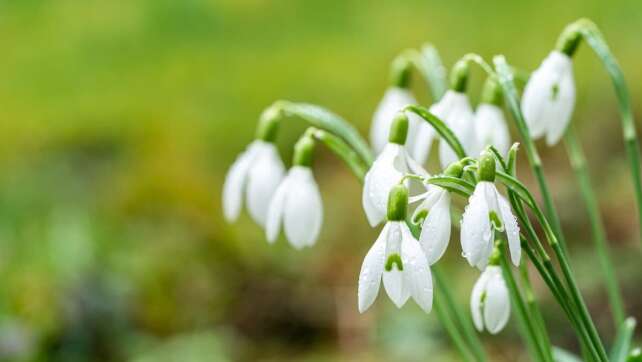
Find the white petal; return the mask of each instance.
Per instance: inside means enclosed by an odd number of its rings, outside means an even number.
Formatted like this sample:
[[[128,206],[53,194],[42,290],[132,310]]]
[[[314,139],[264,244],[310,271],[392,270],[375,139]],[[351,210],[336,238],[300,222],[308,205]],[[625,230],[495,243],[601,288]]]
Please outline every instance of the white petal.
[[[548,143],[553,144],[561,137],[570,119],[575,100],[574,82],[572,78],[572,61],[568,56],[558,51],[553,51],[544,60],[538,69],[533,73],[526,86],[522,99],[522,109],[533,138],[538,138],[546,134]]]
[[[485,270],[480,276],[474,285],[471,295],[470,305],[473,322],[477,330],[481,332],[484,330],[484,326],[482,312],[482,304],[481,300],[487,284],[489,278],[489,274]]]
[[[510,301],[508,291],[503,278],[501,272],[497,266],[490,267],[496,269],[492,276],[490,277],[486,286],[486,298],[484,304],[484,323],[488,331],[492,334],[498,333],[506,324],[510,315]]]
[[[431,265],[438,261],[443,255],[448,245],[451,231],[450,202],[450,196],[448,191],[441,189],[440,196],[437,202],[430,210],[423,224],[420,238],[420,242],[428,261],[429,265]]]
[[[291,178],[291,173],[288,173],[276,190],[276,191],[270,202],[270,205],[268,209],[266,224],[265,226],[266,236],[269,243],[275,242],[280,231],[280,227],[283,220],[283,214],[286,196],[288,191]]]
[[[225,218],[229,223],[237,220],[241,210],[243,193],[247,179],[247,175],[258,148],[256,146],[257,140],[248,146],[247,150],[240,154],[228,171],[225,181],[223,191],[223,209]]]
[[[420,165],[424,165],[428,159],[430,151],[431,146],[436,135],[436,133],[432,127],[425,122],[419,124],[416,138],[413,147],[407,149],[411,150],[411,155],[413,159],[417,161]]]
[[[323,215],[323,207],[320,192],[309,167],[294,166],[292,169],[292,178],[285,203],[284,214],[284,222],[285,234],[292,245],[296,248],[313,245],[317,239],[321,228]]]
[[[483,259],[488,253],[488,244],[492,252],[492,236],[491,227],[489,219],[489,211],[486,199],[486,189],[482,182],[477,185],[473,194],[469,199],[469,204],[467,205],[463,215],[461,227],[461,241],[463,254],[471,266],[478,266],[483,264]]]
[[[571,68],[568,73],[564,74],[559,83],[559,92],[557,100],[558,107],[556,108],[557,116],[554,118],[558,121],[550,123],[549,131],[546,136],[546,141],[549,146],[556,144],[563,135],[567,127],[570,122],[575,103],[575,85]]]
[[[474,121],[477,139],[477,147],[472,154],[479,154],[482,150],[491,145],[498,149],[502,156],[506,156],[510,146],[510,137],[503,111],[498,106],[490,104],[480,104],[477,109]]]
[[[274,144],[262,142],[256,156],[250,168],[248,176],[248,182],[246,192],[246,198],[247,206],[251,216],[259,225],[264,226],[270,201],[276,189],[283,179],[285,171],[283,163]]]
[[[424,312],[428,313],[432,310],[433,292],[432,279],[430,269],[425,255],[416,239],[415,240],[407,226],[403,224],[402,231],[403,235],[402,250],[402,259],[404,267],[405,282],[406,287],[417,304],[421,307]]]
[[[521,255],[521,246],[519,234],[519,227],[516,219],[512,212],[510,205],[506,199],[498,193],[498,198],[500,214],[507,236],[512,264],[519,266]]]
[[[410,291],[404,282],[404,272],[399,270],[395,263],[390,271],[383,270],[383,282],[386,292],[395,305],[399,308],[405,304],[410,295]],[[400,250],[403,239],[402,230],[402,222],[388,222],[387,225],[389,225],[386,242],[386,258],[393,253],[397,252],[401,258],[401,250]],[[407,266],[403,265],[404,269]]]
[[[359,277],[358,294],[358,304],[359,312],[362,313],[370,307],[376,298],[380,287],[380,283],[385,263],[385,256],[386,238],[389,226],[385,225],[380,235],[366,255],[363,262]]]
[[[417,103],[415,99],[407,89],[394,87],[387,90],[379,104],[374,114],[370,131],[370,140],[376,154],[380,153],[385,147],[388,142],[388,136],[392,122],[396,113],[408,105]],[[410,125],[408,142],[415,137],[412,129],[416,123],[412,121],[411,117],[409,116]]]
[[[407,167],[403,147],[395,144],[388,144],[377,158],[368,172],[365,179],[362,200],[363,206],[369,221],[370,225],[374,227],[384,219],[387,211],[387,202],[390,189],[400,181],[403,176],[407,171]]]

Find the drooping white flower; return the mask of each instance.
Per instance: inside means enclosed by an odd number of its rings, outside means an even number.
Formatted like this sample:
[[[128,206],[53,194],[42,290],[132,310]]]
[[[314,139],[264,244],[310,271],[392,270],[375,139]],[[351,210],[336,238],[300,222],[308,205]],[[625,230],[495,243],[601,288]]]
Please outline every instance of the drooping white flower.
[[[418,103],[410,91],[410,90],[399,87],[391,87],[386,91],[373,116],[370,132],[371,143],[375,153],[380,154],[387,144],[391,125],[397,112],[409,105],[414,105]],[[409,147],[414,144],[417,134],[418,127],[423,121],[419,116],[413,113],[408,113],[409,126],[407,143]]]
[[[423,200],[415,210],[413,219],[417,219],[422,214],[426,215],[423,221],[419,241],[426,255],[429,265],[436,263],[443,255],[448,245],[451,233],[450,194],[446,189],[434,185],[430,185],[426,193],[417,198]]]
[[[452,90],[448,90],[441,99],[441,100],[430,108],[431,113],[435,114],[439,118],[451,129],[458,138],[467,154],[472,154],[476,147],[473,122],[474,116],[467,94]],[[412,154],[418,161],[422,160],[426,160],[434,134],[434,130],[425,122],[421,124],[418,138],[414,148]],[[447,142],[442,140],[439,145],[439,155],[442,167],[445,168],[452,163],[458,160],[458,158]]]
[[[406,174],[411,173],[427,176],[429,174],[408,155],[403,145],[391,142],[387,144],[372,165],[370,169],[365,175],[362,202],[369,224],[374,227],[380,223],[385,219],[389,192],[393,186],[397,184]]]
[[[276,189],[283,178],[285,171],[283,163],[274,144],[260,140],[255,140],[248,147],[235,161],[230,168],[226,177],[223,190],[223,209],[225,218],[230,222],[235,221],[239,216],[244,197],[251,217],[261,226],[265,225],[269,203]]]
[[[482,273],[473,288],[471,298],[471,310],[473,321],[477,330],[481,332],[485,329],[492,334],[496,334],[504,328],[510,316],[510,302],[508,290],[504,281],[500,267],[495,265],[489,265]]]
[[[519,227],[508,202],[498,191],[493,182],[485,181],[480,181],[476,186],[474,191],[464,212],[461,227],[461,242],[464,257],[468,260],[469,264],[483,270],[486,266],[493,250],[494,236],[495,230],[506,232],[509,244],[510,253],[513,264],[519,265],[521,254],[521,248],[519,236]],[[494,160],[491,167],[495,167]]]
[[[309,167],[301,166],[293,166],[276,190],[269,207],[267,216],[266,233],[268,241],[272,243],[277,239],[282,222],[285,234],[291,245],[298,249],[314,245],[320,232],[323,218],[323,206],[318,186]]]
[[[477,142],[477,147],[473,154],[477,154],[488,146],[493,146],[504,156],[507,154],[510,146],[510,137],[505,117],[501,108],[496,105],[487,103],[481,103],[476,110],[474,123],[475,127]]]
[[[426,313],[430,312],[432,307],[433,291],[431,274],[428,262],[422,249],[417,240],[412,235],[407,225],[402,221],[388,221],[384,227],[381,233],[365,257],[359,276],[358,295],[358,307],[361,314],[372,305],[378,294],[382,278],[386,292],[395,305],[400,309],[411,296]]]
[[[525,88],[522,98],[521,104],[524,116],[530,131],[531,136],[536,139],[545,135],[547,144],[552,145],[556,144],[562,136],[570,121],[575,102],[575,87],[573,73],[572,61],[569,56],[559,51],[555,50],[548,55],[537,70],[533,72]]]

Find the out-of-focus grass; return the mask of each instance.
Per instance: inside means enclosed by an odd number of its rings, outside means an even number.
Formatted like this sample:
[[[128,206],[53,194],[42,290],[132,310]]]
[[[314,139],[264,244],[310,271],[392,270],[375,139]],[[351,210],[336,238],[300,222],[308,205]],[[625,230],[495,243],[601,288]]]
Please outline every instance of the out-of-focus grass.
[[[626,73],[638,115],[642,96],[642,71],[639,67],[642,16],[639,1],[495,2],[421,1],[365,3],[361,1],[157,0],[114,1],[28,0],[0,2],[0,255],[0,359],[53,361],[122,360],[150,361],[180,355],[195,361],[219,359],[324,360],[457,359],[434,315],[426,317],[413,305],[398,313],[384,297],[363,317],[356,312],[356,280],[361,260],[376,232],[368,228],[360,210],[359,187],[342,165],[323,152],[314,169],[323,191],[326,219],[320,242],[312,251],[295,252],[281,240],[274,248],[266,245],[261,231],[244,216],[236,226],[224,225],[220,209],[220,192],[226,168],[252,137],[259,111],[277,98],[311,101],[328,107],[356,123],[365,135],[373,109],[386,86],[388,63],[398,51],[430,41],[438,46],[447,64],[470,50],[487,57],[502,52],[513,63],[532,70],[547,53],[564,24],[585,15],[599,23]],[[578,97],[577,115],[608,226],[630,312],[642,318],[634,209],[610,84],[597,63],[583,47],[577,59]],[[585,214],[573,205],[579,200],[561,147],[545,151],[546,172],[550,175],[583,286],[608,338],[611,334],[602,291],[595,283],[595,262],[588,239]],[[455,241],[444,262],[457,282],[453,287],[465,306],[476,273],[463,265]],[[496,359],[515,360],[522,349],[513,324],[500,337],[484,338]],[[555,341],[572,348],[574,341],[547,293],[537,284]],[[284,159],[289,160],[290,146],[303,127],[290,122],[280,137]],[[417,82],[416,90],[423,102],[429,102],[424,86]],[[482,73],[474,72],[473,88],[478,90]],[[525,167],[519,173],[530,180]]]

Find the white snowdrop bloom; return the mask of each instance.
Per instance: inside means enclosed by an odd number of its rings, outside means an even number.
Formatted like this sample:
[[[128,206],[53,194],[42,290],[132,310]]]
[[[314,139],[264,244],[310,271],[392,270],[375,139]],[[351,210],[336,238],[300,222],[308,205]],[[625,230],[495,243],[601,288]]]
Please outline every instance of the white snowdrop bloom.
[[[295,165],[289,171],[275,192],[268,210],[266,228],[266,235],[269,242],[273,243],[277,238],[282,224],[287,238],[292,246],[298,249],[314,245],[320,232],[323,218],[323,208],[322,201],[318,186],[309,167]]]
[[[452,130],[459,140],[468,155],[473,154],[476,148],[476,142],[473,122],[474,116],[467,94],[452,90],[448,90],[443,97],[438,103],[431,107],[431,112],[439,118]],[[443,141],[439,143],[439,155],[442,167],[445,168],[452,163],[458,160],[458,158],[447,142]],[[428,152],[430,145],[423,149],[418,149],[412,154],[423,154]]]
[[[494,183],[496,168],[496,162],[494,156],[489,151],[484,151],[479,158],[478,175],[479,180],[464,212],[461,224],[461,235],[460,240],[462,245],[463,255],[468,261],[471,266],[484,270],[488,262],[492,252],[495,239],[494,231],[506,232],[512,263],[518,266],[521,258],[521,247],[519,235],[519,227],[508,202],[498,191]]]
[[[230,223],[238,219],[244,197],[251,217],[261,226],[265,225],[269,203],[276,189],[283,178],[285,171],[283,163],[274,144],[257,139],[250,144],[246,150],[237,158],[228,171],[223,188],[223,208],[225,217]]]
[[[446,189],[434,185],[430,185],[426,193],[417,198],[423,200],[414,211],[413,220],[417,220],[420,217],[425,217],[422,223],[422,227],[419,241],[427,258],[429,265],[431,265],[438,261],[443,255],[448,245],[451,233],[450,198],[450,194]]]
[[[477,147],[473,154],[477,154],[487,147],[492,145],[499,151],[502,156],[506,156],[510,146],[510,137],[509,132],[504,114],[501,108],[494,104],[486,103],[482,103],[477,108],[474,122],[477,141]]]
[[[461,225],[461,240],[463,255],[471,265],[483,270],[486,266],[493,250],[494,234],[495,230],[506,232],[508,239],[512,264],[519,265],[521,254],[521,248],[519,236],[519,228],[515,217],[508,202],[498,191],[493,182],[485,181],[480,181],[477,185],[464,212]],[[492,167],[496,167],[493,159]]]
[[[385,219],[388,195],[392,187],[398,183],[408,173],[418,174],[424,176],[429,174],[408,155],[403,145],[391,142],[387,144],[372,165],[370,169],[365,175],[362,202],[369,224],[374,227],[380,223]]]
[[[418,103],[410,91],[410,90],[399,87],[391,87],[386,91],[373,116],[370,132],[370,136],[372,147],[376,154],[381,153],[387,144],[391,125],[397,112],[409,105],[414,105]],[[423,121],[419,116],[413,113],[408,113],[409,122],[408,139],[407,143],[409,147],[413,145],[415,141],[418,127]]]
[[[380,235],[366,255],[359,275],[358,296],[358,308],[361,313],[368,309],[377,297],[382,278],[386,292],[395,305],[399,308],[404,305],[411,296],[426,313],[431,312],[433,295],[432,279],[428,262],[424,253],[418,242],[412,235],[407,225],[404,221],[407,204],[407,190],[403,205],[403,213],[396,213],[397,217],[392,217],[385,225]]]
[[[575,102],[575,87],[573,74],[572,59],[567,55],[554,49],[544,60],[538,69],[533,72],[524,90],[521,103],[523,113],[532,137],[536,139],[545,135],[547,144],[552,145],[556,144],[563,135],[570,121]]]
[[[489,265],[482,273],[473,288],[471,298],[471,310],[473,321],[477,330],[481,332],[485,329],[492,334],[496,334],[504,328],[510,316],[510,304],[509,293],[502,275],[500,267],[495,265]]]

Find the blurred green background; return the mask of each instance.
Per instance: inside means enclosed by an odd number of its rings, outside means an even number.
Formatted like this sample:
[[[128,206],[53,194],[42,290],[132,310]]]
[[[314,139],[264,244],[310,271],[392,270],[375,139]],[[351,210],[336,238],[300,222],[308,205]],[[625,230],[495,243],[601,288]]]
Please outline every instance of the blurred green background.
[[[318,155],[314,170],[324,196],[325,220],[318,246],[297,253],[282,238],[274,247],[267,244],[260,229],[245,216],[234,226],[222,221],[220,193],[227,168],[251,140],[260,111],[276,99],[302,100],[326,106],[351,121],[366,135],[373,110],[387,86],[389,61],[401,50],[431,41],[439,48],[447,66],[466,52],[475,51],[487,58],[501,52],[515,65],[532,70],[550,50],[564,25],[582,16],[593,18],[602,29],[626,74],[638,120],[642,117],[642,47],[642,4],[638,1],[377,1],[338,0],[312,1],[208,0],[0,0],[0,303],[0,360],[21,361],[253,361],[455,361],[459,358],[434,314],[426,316],[411,302],[399,312],[384,296],[363,316],[356,311],[356,284],[361,262],[377,232],[369,228],[361,210],[360,187],[343,165],[325,150]],[[576,118],[587,152],[629,312],[642,319],[640,251],[632,191],[622,145],[615,99],[608,79],[587,47],[581,46],[576,63],[578,94]],[[551,181],[582,288],[607,342],[614,334],[584,211],[562,146],[543,150],[545,169]],[[493,361],[527,360],[514,318],[498,337],[482,336]],[[462,260],[456,239],[442,262],[455,282],[452,287],[464,309],[477,273]],[[554,343],[576,351],[575,340],[558,307],[538,280],[535,284]],[[304,126],[290,121],[280,134],[281,155],[289,162],[292,145]],[[430,103],[425,86],[417,81],[414,86],[421,103]],[[479,71],[473,74],[473,99],[483,80]],[[524,159],[519,175],[533,184]]]

